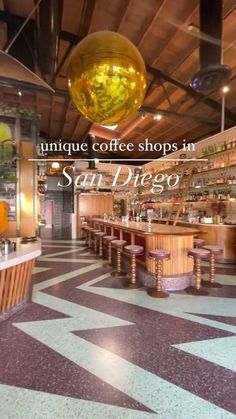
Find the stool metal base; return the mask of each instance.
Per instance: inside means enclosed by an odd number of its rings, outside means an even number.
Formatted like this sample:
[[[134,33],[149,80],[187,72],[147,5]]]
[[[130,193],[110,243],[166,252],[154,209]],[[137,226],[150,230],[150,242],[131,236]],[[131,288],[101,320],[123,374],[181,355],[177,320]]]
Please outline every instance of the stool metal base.
[[[202,286],[208,288],[222,288],[223,286],[223,285],[217,282],[211,282],[206,280],[202,280]]]
[[[112,271],[111,274],[111,276],[124,277],[128,274],[127,273],[122,271],[120,272],[116,271]]]
[[[161,291],[157,291],[156,288],[150,288],[148,291],[148,295],[155,298],[168,298],[169,296],[169,294],[165,292]]]
[[[208,295],[208,292],[200,288],[201,289],[198,289],[193,286],[190,286],[185,289],[185,291],[186,293],[197,296],[204,296]]]
[[[135,283],[129,282],[125,281],[127,282],[125,282],[122,284],[124,288],[132,290],[133,289],[139,289],[143,287],[143,284],[141,282],[137,281]]]

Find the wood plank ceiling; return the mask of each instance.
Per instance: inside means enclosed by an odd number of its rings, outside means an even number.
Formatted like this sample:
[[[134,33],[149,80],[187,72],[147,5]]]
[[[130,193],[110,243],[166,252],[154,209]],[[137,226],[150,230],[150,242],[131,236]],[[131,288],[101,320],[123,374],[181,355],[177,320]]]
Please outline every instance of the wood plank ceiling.
[[[192,76],[199,68],[199,56],[198,51],[199,41],[195,33],[189,30],[189,24],[199,27],[199,13],[198,0],[82,0],[64,0],[62,30],[82,37],[91,32],[102,30],[110,30],[119,32],[128,38],[136,45],[143,57],[146,65],[159,70],[184,84],[189,85]],[[219,131],[220,123],[220,112],[215,110],[200,98],[195,98],[183,90],[159,77],[154,79],[153,75],[149,73],[148,78],[149,85],[144,104],[153,108],[186,114],[215,122],[212,125],[195,120],[178,118],[173,115],[164,116],[160,121],[155,121],[151,115],[138,113],[128,122],[119,125],[114,132],[94,125],[79,115],[68,96],[58,94],[54,95],[24,91],[20,98],[14,89],[1,88],[0,95],[0,101],[10,104],[19,104],[24,107],[30,107],[40,114],[40,130],[48,138],[61,138],[66,141],[83,141],[90,129],[102,141],[120,137],[124,141],[138,143],[146,138],[154,142],[175,142],[185,138],[191,141],[195,141],[214,132]],[[230,91],[227,95],[226,102],[226,107],[236,114],[236,0],[224,0],[223,45],[223,62],[232,67],[232,77],[229,84]],[[35,0],[5,0],[0,3],[0,8],[12,14],[26,17],[33,7]],[[54,82],[54,87],[58,90],[67,90],[66,72],[67,58]],[[59,57],[59,63],[70,44],[64,40],[60,40]],[[4,23],[0,23],[0,47],[2,48],[5,42]],[[221,91],[216,91],[209,96],[220,104],[221,100]],[[236,116],[234,120],[226,117],[226,126],[235,125]],[[136,152],[133,157],[142,157]]]

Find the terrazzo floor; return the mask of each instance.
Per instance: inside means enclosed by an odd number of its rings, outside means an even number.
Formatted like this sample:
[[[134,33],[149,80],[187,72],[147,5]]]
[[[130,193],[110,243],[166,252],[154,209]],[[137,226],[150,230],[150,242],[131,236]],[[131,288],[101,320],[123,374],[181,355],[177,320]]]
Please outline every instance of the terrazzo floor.
[[[171,293],[169,299],[154,299],[148,296],[145,289],[129,291],[121,288],[119,280],[110,276],[109,269],[102,267],[104,261],[88,252],[82,241],[52,240],[48,238],[43,241],[43,253],[37,262],[33,277],[33,290],[32,301],[8,319],[0,322],[0,419],[68,419],[72,418],[101,419],[125,418],[130,419],[154,418],[161,419],[236,419],[236,266],[217,265],[217,281],[225,285],[222,289],[211,290],[208,297],[194,297],[181,292]],[[208,269],[205,263],[205,280]]]

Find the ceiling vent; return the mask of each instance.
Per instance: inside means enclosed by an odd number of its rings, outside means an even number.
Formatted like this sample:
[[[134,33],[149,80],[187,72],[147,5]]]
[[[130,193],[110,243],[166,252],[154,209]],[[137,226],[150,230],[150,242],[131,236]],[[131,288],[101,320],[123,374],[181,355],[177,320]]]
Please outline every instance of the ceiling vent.
[[[220,88],[231,75],[231,70],[229,66],[222,64],[222,8],[223,10],[222,0],[200,0],[200,45],[199,49],[200,61],[200,69],[193,77],[191,83],[192,88],[196,90],[208,91]]]

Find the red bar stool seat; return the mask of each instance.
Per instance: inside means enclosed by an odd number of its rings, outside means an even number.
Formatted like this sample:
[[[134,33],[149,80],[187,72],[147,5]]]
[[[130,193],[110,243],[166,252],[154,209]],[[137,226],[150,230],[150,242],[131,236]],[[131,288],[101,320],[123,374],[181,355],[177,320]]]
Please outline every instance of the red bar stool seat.
[[[208,295],[208,291],[202,290],[201,285],[202,278],[201,265],[201,260],[209,257],[211,253],[207,250],[203,248],[197,248],[195,249],[189,249],[188,252],[188,256],[193,257],[194,259],[194,263],[196,271],[195,276],[195,286],[190,286],[185,289],[185,291],[189,294],[195,295],[198,296],[203,296]]]
[[[126,276],[126,272],[122,271],[121,270],[121,254],[123,250],[124,246],[128,245],[126,244],[128,243],[124,240],[114,240],[112,241],[111,242],[111,246],[115,248],[117,252],[117,266],[115,271],[111,272],[112,277],[113,276],[117,276],[122,277]]]
[[[116,236],[109,235],[105,235],[103,238],[105,245],[109,246],[108,247],[108,263],[105,265],[103,266],[112,266],[112,249],[111,242],[118,239],[117,238]]]
[[[167,251],[162,249],[155,249],[150,251],[149,252],[149,257],[155,260],[155,269],[156,285],[155,287],[148,290],[148,294],[152,297],[157,298],[165,298],[169,297],[169,294],[163,291],[162,290],[161,284],[162,278],[163,264],[163,260],[167,260],[170,259],[170,252]]]
[[[137,279],[136,258],[136,256],[141,255],[144,253],[144,249],[142,246],[136,245],[129,245],[124,247],[125,252],[127,252],[131,257],[131,273],[130,282],[126,282],[124,285],[126,288],[131,289],[137,289],[142,287],[144,285],[139,281]]]
[[[210,267],[209,276],[209,281],[204,280],[203,282],[202,280],[202,284],[204,287],[213,288],[221,288],[222,286],[223,285],[215,281],[215,257],[223,253],[223,248],[219,246],[215,245],[205,245],[204,248],[210,252],[209,263]]]

